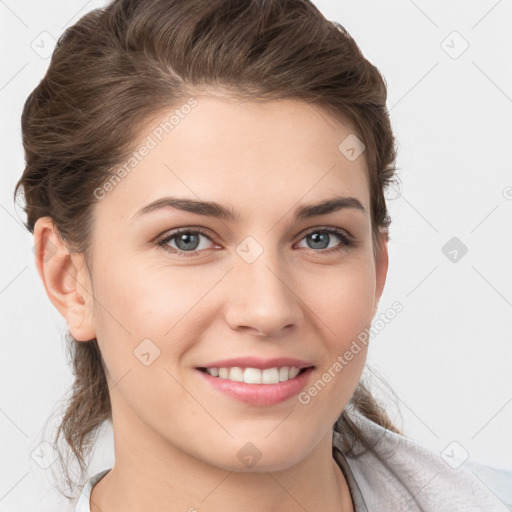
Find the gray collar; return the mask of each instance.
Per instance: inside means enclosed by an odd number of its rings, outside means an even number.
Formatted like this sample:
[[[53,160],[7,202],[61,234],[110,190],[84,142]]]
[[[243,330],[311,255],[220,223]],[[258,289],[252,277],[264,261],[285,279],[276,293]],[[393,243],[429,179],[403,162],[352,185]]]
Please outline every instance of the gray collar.
[[[341,470],[347,482],[348,487],[349,487],[353,505],[354,512],[369,512],[360,489],[357,483],[350,467],[344,455],[341,450],[341,446],[338,431],[333,431],[333,448],[332,452],[334,458]]]

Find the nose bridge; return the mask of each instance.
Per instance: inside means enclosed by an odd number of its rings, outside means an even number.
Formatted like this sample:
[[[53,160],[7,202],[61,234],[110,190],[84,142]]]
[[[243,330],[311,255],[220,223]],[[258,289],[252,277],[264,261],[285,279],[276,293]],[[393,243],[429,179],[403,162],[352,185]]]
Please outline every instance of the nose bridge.
[[[264,247],[251,237],[247,237],[237,248],[237,253],[231,274],[226,307],[226,320],[234,330],[241,327],[254,329],[265,335],[276,335],[282,330],[289,326],[296,326],[300,323],[302,316],[299,300],[289,284],[291,280],[290,271],[276,247]]]

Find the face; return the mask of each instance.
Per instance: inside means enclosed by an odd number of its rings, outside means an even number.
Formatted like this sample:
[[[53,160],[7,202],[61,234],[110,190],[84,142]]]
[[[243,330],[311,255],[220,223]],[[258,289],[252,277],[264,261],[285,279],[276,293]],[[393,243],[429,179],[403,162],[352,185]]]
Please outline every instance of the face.
[[[266,103],[242,102],[211,96],[196,96],[197,104],[170,132],[157,137],[152,130],[171,115],[166,111],[141,136],[141,141],[157,141],[145,157],[95,204],[91,276],[82,268],[77,277],[89,294],[85,293],[84,315],[73,334],[78,338],[84,328],[97,338],[105,364],[112,402],[114,427],[135,445],[184,453],[211,465],[243,472],[239,451],[250,441],[263,458],[253,470],[281,470],[305,457],[331,428],[355,390],[365,364],[366,346],[341,370],[333,372],[333,366],[372,321],[384,283],[387,266],[386,246],[380,259],[374,260],[371,233],[370,198],[363,157],[350,161],[337,148],[352,130],[305,102],[285,99]],[[222,359],[252,357],[264,359],[292,357],[313,365],[299,391],[277,403],[248,402],[218,390],[199,369]],[[189,201],[218,203],[234,217],[213,215],[211,211],[177,204],[140,210],[165,197]],[[340,198],[354,198],[344,206],[296,215],[300,208]],[[320,380],[316,393],[307,392]]]

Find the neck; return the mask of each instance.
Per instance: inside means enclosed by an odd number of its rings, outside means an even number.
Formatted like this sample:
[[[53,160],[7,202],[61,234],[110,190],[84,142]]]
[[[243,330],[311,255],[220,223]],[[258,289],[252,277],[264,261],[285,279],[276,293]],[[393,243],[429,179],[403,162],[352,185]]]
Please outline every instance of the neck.
[[[255,512],[302,512],[306,511],[339,512],[354,512],[349,489],[343,474],[332,456],[332,430],[328,431],[310,453],[294,464],[284,469],[275,470],[264,464],[264,456],[251,470],[235,471],[212,465],[174,446],[141,423],[137,424],[134,420],[115,423],[117,419],[113,413],[115,456],[115,466],[94,486],[90,500],[91,512],[111,512],[119,509],[125,512],[140,512],[149,510],[162,512],[212,510]],[[200,449],[208,449],[207,442]],[[129,424],[130,432],[126,431]]]

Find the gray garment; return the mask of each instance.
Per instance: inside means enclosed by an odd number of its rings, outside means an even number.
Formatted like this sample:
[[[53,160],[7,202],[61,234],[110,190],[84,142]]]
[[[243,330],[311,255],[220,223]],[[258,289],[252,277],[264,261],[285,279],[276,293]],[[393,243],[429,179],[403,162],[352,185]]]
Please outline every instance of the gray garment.
[[[512,471],[494,469],[473,461],[466,461],[458,466],[451,461],[449,466],[439,453],[417,441],[387,430],[356,412],[349,415],[374,446],[367,451],[358,440],[350,454],[343,454],[340,434],[333,430],[333,457],[344,475],[350,490],[354,512],[509,512],[512,508]],[[74,512],[90,512],[89,500],[92,487],[111,469],[106,469],[90,478],[83,488]]]
[[[333,457],[342,471],[350,491],[354,512],[369,512],[359,487],[356,481],[349,464],[341,450],[338,433],[334,431],[333,440]]]
[[[411,438],[387,430],[363,416],[356,411],[351,411],[350,418],[364,432],[364,436],[373,446],[368,451],[358,440],[350,454],[344,454],[345,459],[352,472],[351,478],[357,483],[356,495],[363,499],[361,504],[354,501],[354,508],[361,506],[361,511],[376,512],[510,512],[512,508],[512,471],[494,469],[474,461],[453,458],[453,450],[447,455]],[[335,431],[333,437],[333,446],[341,447],[341,434]]]

